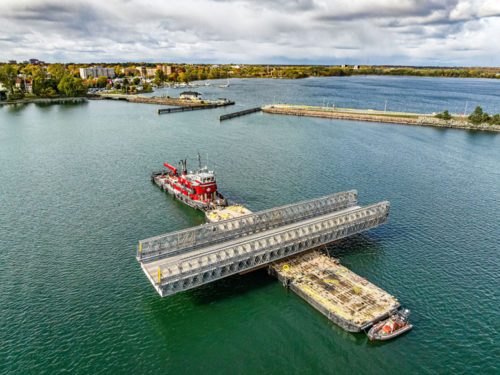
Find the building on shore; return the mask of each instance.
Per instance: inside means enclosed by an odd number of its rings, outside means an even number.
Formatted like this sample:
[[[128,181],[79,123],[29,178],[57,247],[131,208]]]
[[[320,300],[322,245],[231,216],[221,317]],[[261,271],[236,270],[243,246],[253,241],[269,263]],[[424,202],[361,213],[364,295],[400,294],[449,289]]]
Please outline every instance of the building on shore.
[[[41,61],[35,58],[31,58],[33,59],[29,59],[29,63],[32,65],[42,65],[46,63],[43,61]]]
[[[201,93],[196,92],[192,91],[185,91],[180,94],[180,99],[195,100],[199,100],[201,97]]]
[[[173,66],[167,65],[159,65],[155,68],[162,70],[162,71],[166,77],[167,76],[171,74],[175,71]]]
[[[27,94],[33,94],[33,86],[32,81],[33,80],[22,77],[24,78],[17,78],[15,84],[16,89],[21,90],[22,90]]]
[[[18,63],[17,62],[16,60],[8,60],[8,64],[14,65]]]
[[[115,70],[112,68],[106,68],[99,66],[93,66],[95,67],[84,68],[80,68],[80,77],[83,79],[87,79],[91,76],[95,78],[97,78],[103,76],[109,78],[114,78],[115,76]]]
[[[155,76],[157,71],[160,70],[163,72],[165,76],[169,76],[168,75],[173,73],[175,71],[174,70],[172,66],[164,65],[158,65],[154,68],[148,68],[143,66],[139,67],[137,67],[137,69],[142,77],[153,77]]]
[[[141,70],[134,68],[129,67],[127,68],[122,68],[122,73],[123,73],[127,76],[137,76],[141,75]]]

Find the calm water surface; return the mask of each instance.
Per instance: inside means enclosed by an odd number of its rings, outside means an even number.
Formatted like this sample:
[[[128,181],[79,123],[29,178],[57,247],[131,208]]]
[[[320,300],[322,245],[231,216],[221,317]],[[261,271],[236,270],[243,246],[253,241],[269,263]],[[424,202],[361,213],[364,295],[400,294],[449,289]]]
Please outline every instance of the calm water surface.
[[[352,77],[299,80],[232,80],[229,88],[208,87],[200,89],[207,97],[227,97],[238,101],[233,108],[158,116],[154,105],[99,101],[78,105],[0,107],[0,373],[144,373],[303,374],[498,373],[500,308],[499,304],[500,136],[493,134],[373,123],[255,114],[219,123],[219,114],[258,104],[280,102],[381,109],[431,112],[472,110],[478,104],[489,112],[500,112],[500,81],[489,80],[392,77]],[[186,157],[194,167],[196,152],[209,156],[211,166],[215,164],[222,193],[254,211],[354,188],[358,190],[361,205],[386,200],[391,201],[390,223],[349,239],[330,249],[351,269],[398,297],[402,304],[412,310],[413,331],[389,343],[373,344],[364,335],[345,333],[262,271],[230,278],[161,300],[143,274],[134,256],[139,239],[204,223],[203,215],[175,201],[150,182],[150,173],[164,163]],[[160,92],[176,96],[179,91],[165,89]]]

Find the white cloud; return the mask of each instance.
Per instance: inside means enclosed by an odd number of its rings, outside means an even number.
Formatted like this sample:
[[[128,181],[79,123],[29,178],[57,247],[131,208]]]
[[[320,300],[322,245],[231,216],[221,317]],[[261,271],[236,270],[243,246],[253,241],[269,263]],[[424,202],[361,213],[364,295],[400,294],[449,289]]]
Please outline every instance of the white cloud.
[[[498,1],[478,0],[281,0],[274,1],[256,0],[225,1],[221,0],[186,0],[182,2],[154,0],[80,0],[68,1],[42,0],[3,0],[0,4],[0,60],[36,57],[50,61],[140,61],[247,62],[277,62],[332,63],[411,64],[500,65],[500,46],[492,42],[499,35],[500,7]]]

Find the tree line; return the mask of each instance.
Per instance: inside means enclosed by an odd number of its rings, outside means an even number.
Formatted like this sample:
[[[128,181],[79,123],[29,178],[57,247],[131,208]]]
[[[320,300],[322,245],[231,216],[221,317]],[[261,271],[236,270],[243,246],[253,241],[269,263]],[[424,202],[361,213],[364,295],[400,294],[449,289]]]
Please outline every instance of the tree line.
[[[9,100],[17,100],[25,97],[29,98],[38,97],[44,98],[85,96],[87,92],[87,88],[82,79],[75,75],[63,64],[56,63],[48,66],[46,70],[41,66],[28,65],[22,66],[7,64],[0,66],[0,80],[9,94]],[[32,84],[32,93],[27,93],[25,85],[26,80],[31,80]],[[16,80],[22,76],[20,85],[16,85]]]
[[[495,125],[500,125],[500,114],[495,114],[490,116],[488,113],[484,112],[480,106],[477,106],[474,111],[471,115],[467,116],[467,121],[475,125],[477,125],[485,123]],[[445,112],[435,115],[435,117],[444,120],[451,120],[452,117],[448,110],[443,111]]]

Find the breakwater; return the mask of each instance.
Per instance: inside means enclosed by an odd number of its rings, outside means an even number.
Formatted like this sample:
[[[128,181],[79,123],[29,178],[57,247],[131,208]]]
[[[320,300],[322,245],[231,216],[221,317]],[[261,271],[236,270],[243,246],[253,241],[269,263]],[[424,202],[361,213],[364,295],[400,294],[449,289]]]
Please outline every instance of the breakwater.
[[[149,97],[132,94],[123,94],[106,93],[102,94],[92,95],[88,99],[97,100],[122,100],[134,103],[141,103],[163,105],[187,107],[191,107],[212,106],[208,108],[211,108],[235,104],[234,102],[226,99],[216,100],[190,100],[178,98],[162,97]]]
[[[485,123],[476,125],[464,120],[455,119],[447,120],[438,119],[432,115],[411,113],[364,110],[324,107],[284,105],[279,105],[268,105],[263,107],[262,111],[266,113],[288,115],[327,118],[349,120],[389,123],[406,125],[425,126],[444,128],[450,128],[468,130],[475,130],[495,132],[500,132],[500,126]]]
[[[222,115],[219,117],[219,121],[223,121],[226,120],[245,115],[257,112],[259,112],[263,109],[260,107],[255,107],[249,109],[236,112],[228,114]]]
[[[37,103],[42,104],[47,104],[70,103],[78,103],[87,102],[87,98],[83,97],[70,97],[66,98],[39,98],[27,99],[23,99],[12,101],[0,101],[0,105],[21,104]]]

